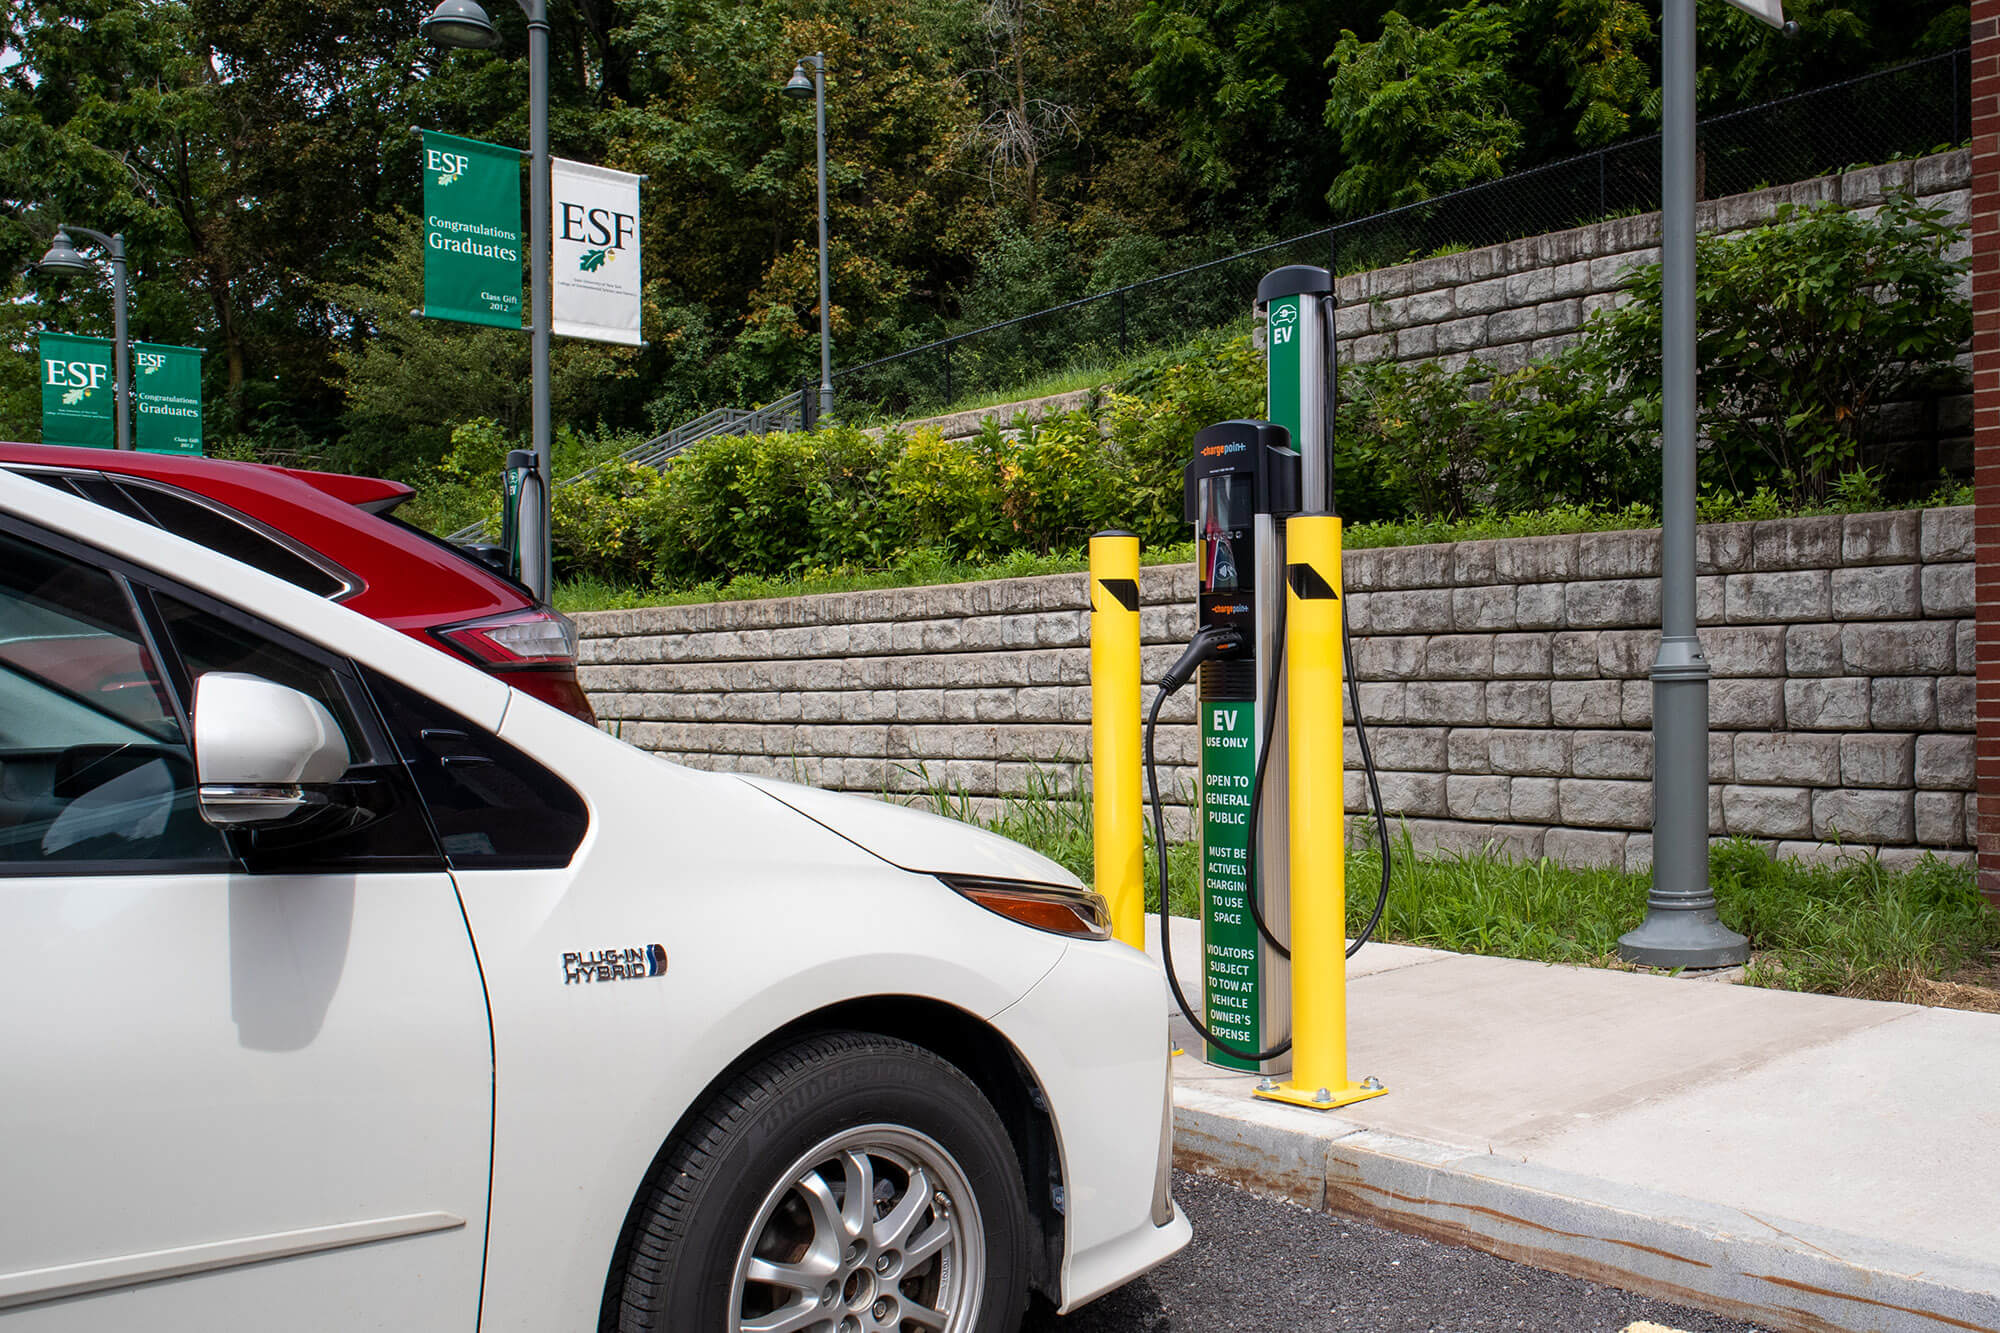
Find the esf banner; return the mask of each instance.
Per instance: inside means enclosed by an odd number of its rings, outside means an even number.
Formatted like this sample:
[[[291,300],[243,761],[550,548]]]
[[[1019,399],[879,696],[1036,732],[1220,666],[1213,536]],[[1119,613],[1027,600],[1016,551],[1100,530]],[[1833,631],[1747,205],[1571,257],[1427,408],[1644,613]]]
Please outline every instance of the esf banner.
[[[43,444],[114,448],[116,400],[112,340],[42,332],[38,337],[41,366]]]
[[[523,230],[521,222],[520,154],[517,150],[426,130],[422,132],[424,161],[425,316],[518,329],[522,327]]]
[[[552,331],[559,335],[634,345],[641,344],[641,272],[639,231],[639,175],[556,158],[551,164],[553,246],[551,254],[553,316]]]
[[[141,342],[133,344],[133,372],[136,413],[134,429],[134,446],[141,451],[194,455],[202,455],[201,349]]]

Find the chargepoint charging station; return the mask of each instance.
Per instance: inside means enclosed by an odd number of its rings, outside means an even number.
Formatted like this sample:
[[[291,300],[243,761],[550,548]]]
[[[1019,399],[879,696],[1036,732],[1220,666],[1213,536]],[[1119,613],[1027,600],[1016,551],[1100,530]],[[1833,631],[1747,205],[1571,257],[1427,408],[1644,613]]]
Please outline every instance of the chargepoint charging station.
[[[1343,688],[1355,695],[1340,599],[1340,523],[1332,512],[1333,280],[1325,269],[1295,265],[1266,274],[1258,291],[1259,343],[1267,353],[1267,421],[1226,421],[1197,432],[1184,473],[1184,512],[1196,535],[1197,631],[1185,654],[1163,675],[1142,732],[1159,881],[1166,884],[1165,825],[1153,745],[1165,699],[1198,677],[1198,771],[1193,815],[1200,842],[1203,1004],[1197,1016],[1176,976],[1164,893],[1159,908],[1168,983],[1214,1066],[1259,1074],[1257,1095],[1324,1110],[1385,1092],[1374,1077],[1350,1082],[1346,1069],[1345,959],[1371,935],[1385,903],[1390,871],[1381,802],[1357,706],[1356,737],[1381,839],[1383,877],[1373,916],[1350,946],[1345,936]],[[1112,567],[1093,565],[1093,663],[1098,632],[1128,635],[1137,658],[1136,596],[1121,622],[1109,593]],[[1138,892],[1136,882],[1104,869],[1130,860],[1100,845],[1100,884],[1114,905]],[[1118,805],[1109,763],[1098,763],[1099,804]]]
[[[542,499],[543,482],[535,452],[531,450],[512,450],[507,454],[503,482],[501,546],[505,556],[506,574],[516,580],[523,580],[522,557],[524,551],[535,552],[547,549],[539,529],[545,511]]]

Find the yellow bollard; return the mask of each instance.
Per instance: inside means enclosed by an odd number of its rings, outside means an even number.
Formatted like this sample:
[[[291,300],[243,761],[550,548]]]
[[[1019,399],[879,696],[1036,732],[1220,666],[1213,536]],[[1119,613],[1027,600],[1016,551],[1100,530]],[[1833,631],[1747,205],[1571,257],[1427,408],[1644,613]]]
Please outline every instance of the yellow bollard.
[[[1286,664],[1289,765],[1292,1058],[1288,1081],[1257,1095],[1316,1109],[1328,1109],[1381,1095],[1385,1088],[1352,1083],[1347,1072],[1344,857],[1344,768],[1340,519],[1327,515],[1300,515],[1287,520]]]
[[[1142,863],[1140,618],[1139,613],[1139,538],[1128,532],[1107,530],[1090,538],[1091,759],[1093,768],[1093,823],[1096,890],[1108,900],[1115,938],[1136,948],[1144,949],[1144,903]]]

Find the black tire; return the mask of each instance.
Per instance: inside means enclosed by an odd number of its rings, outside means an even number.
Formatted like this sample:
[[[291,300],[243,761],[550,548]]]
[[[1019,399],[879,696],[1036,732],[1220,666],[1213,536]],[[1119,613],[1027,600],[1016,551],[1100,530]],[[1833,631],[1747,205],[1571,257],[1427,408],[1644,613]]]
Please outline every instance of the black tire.
[[[1026,1305],[1030,1225],[1017,1156],[1000,1119],[978,1088],[953,1065],[910,1043],[870,1034],[836,1033],[808,1038],[759,1060],[729,1081],[678,1133],[641,1203],[626,1260],[618,1327],[625,1333],[737,1333],[744,1318],[771,1313],[778,1300],[821,1304],[826,1330],[896,1328],[897,1300],[958,1305],[946,1327],[958,1333],[1015,1333]],[[836,1188],[833,1175],[810,1164],[821,1161],[838,1172],[838,1204],[857,1180],[871,1182],[866,1234],[848,1246],[827,1286],[810,1296],[796,1283],[739,1282],[739,1265],[755,1254],[797,1275],[826,1260],[822,1236],[838,1240],[848,1234],[819,1223],[841,1223],[845,1211],[812,1213],[810,1180]],[[941,1231],[956,1240],[912,1264],[893,1246],[877,1245],[899,1219],[911,1249],[921,1249]],[[957,1171],[955,1188],[925,1185]],[[816,1152],[827,1143],[841,1145],[838,1156]]]

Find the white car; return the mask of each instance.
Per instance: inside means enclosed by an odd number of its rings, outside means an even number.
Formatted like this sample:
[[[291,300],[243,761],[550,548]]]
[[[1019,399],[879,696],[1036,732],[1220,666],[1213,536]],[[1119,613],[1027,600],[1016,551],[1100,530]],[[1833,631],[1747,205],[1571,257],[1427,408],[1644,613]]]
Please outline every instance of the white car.
[[[0,1330],[28,1330],[810,1330],[1012,1330],[1032,1289],[1068,1310],[1130,1279],[1182,1248],[1191,1233],[1170,1202],[1169,1044],[1157,966],[1106,936],[1102,901],[1048,859],[981,831],[874,801],[687,770],[646,755],[450,657],[270,576],[98,506],[0,473],[0,1202]]]

